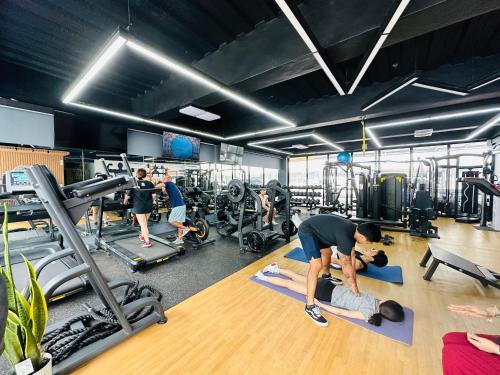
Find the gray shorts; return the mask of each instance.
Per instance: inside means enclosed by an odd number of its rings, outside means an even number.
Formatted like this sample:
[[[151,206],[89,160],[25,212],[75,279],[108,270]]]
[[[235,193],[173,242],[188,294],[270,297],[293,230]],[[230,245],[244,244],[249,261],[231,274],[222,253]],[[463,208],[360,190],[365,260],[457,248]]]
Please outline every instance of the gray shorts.
[[[168,222],[177,222],[184,223],[186,220],[186,206],[185,205],[181,206],[173,207],[170,213],[170,215],[168,219]]]

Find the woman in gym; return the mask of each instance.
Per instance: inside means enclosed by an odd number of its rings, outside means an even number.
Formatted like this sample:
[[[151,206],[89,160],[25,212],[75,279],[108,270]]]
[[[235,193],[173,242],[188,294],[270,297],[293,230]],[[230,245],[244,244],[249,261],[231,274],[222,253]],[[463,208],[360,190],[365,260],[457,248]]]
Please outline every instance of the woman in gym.
[[[268,224],[269,223],[269,219],[270,213],[269,214],[270,207],[270,203],[268,197],[266,193],[266,188],[265,190],[264,188],[260,190],[259,196],[261,200],[262,204],[262,208],[264,211],[263,216],[263,220],[264,224]],[[272,224],[277,226],[277,222],[275,221],[276,215],[276,210],[277,209],[273,208],[272,219]]]
[[[366,251],[355,251],[355,267],[357,271],[365,271],[370,263],[378,267],[385,267],[388,262],[388,258],[383,250],[378,250],[373,249]],[[337,269],[341,269],[341,262],[337,255],[337,257],[332,257],[331,263],[333,267]]]
[[[133,198],[133,210],[141,229],[141,233],[139,237],[139,241],[143,242],[142,247],[148,248],[152,246],[152,244],[149,238],[148,220],[153,208],[153,202],[156,201],[156,195],[153,190],[155,187],[152,182],[145,180],[146,174],[146,169],[139,168],[136,173],[137,180],[140,189],[135,189],[125,195],[124,202],[125,206],[129,202],[131,195]]]
[[[391,300],[387,300],[381,301],[370,295],[362,292],[359,297],[354,296],[350,289],[341,285],[336,285],[329,280],[319,277],[315,293],[316,304],[325,310],[334,314],[360,320],[364,320],[376,326],[380,326],[383,318],[396,322],[404,321],[404,311],[401,305],[395,301]],[[280,268],[277,262],[273,262],[261,271],[257,272],[255,276],[259,279],[278,286],[284,287],[295,292],[305,295],[307,294],[306,277],[287,269]],[[279,274],[290,278],[291,280],[267,276],[263,273]],[[333,306],[319,302],[324,301],[331,303]]]

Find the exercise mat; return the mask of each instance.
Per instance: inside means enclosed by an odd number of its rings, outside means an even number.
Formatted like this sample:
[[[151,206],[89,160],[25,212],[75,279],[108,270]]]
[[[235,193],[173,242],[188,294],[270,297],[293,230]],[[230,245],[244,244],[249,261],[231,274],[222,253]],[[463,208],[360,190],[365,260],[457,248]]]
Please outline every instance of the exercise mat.
[[[358,271],[357,274],[360,275],[387,282],[398,283],[403,283],[403,277],[402,270],[400,266],[393,266],[377,267],[368,263],[366,271]],[[302,248],[296,247],[284,256],[287,258],[295,260],[302,262],[307,263],[306,257],[304,252]],[[330,268],[338,271],[337,269],[331,266]]]
[[[361,320],[340,316],[327,312],[325,313],[330,314],[354,324],[394,340],[410,346],[412,346],[414,313],[410,308],[403,307],[405,314],[405,318],[403,322],[392,322],[386,319],[382,319],[382,324],[378,327]],[[279,286],[274,285],[252,276],[250,279],[255,282],[263,286],[267,287],[301,302],[305,303],[305,296],[298,293]],[[281,275],[272,275],[268,274],[265,276],[276,277],[287,278]],[[322,302],[326,304],[327,302]]]

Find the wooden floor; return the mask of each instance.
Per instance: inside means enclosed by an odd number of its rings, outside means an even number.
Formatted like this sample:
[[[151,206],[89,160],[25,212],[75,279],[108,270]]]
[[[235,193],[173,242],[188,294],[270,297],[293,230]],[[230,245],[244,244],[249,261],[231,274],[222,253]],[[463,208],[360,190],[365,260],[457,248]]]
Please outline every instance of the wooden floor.
[[[441,336],[447,331],[467,331],[500,334],[499,324],[460,317],[447,311],[446,306],[451,303],[486,305],[499,301],[500,291],[492,288],[484,289],[472,279],[445,267],[438,268],[432,282],[424,281],[421,277],[424,271],[418,264],[426,249],[426,240],[394,232],[395,244],[388,247],[380,245],[389,255],[391,264],[402,265],[405,285],[397,285],[359,277],[360,288],[380,298],[392,298],[413,309],[415,313],[414,344],[409,347],[329,315],[329,328],[316,327],[303,313],[303,304],[249,281],[249,277],[271,261],[276,259],[282,266],[301,272],[306,272],[306,265],[283,258],[284,254],[299,243],[287,245],[183,302],[167,311],[168,324],[151,327],[94,359],[75,373],[82,374],[313,374],[441,374]],[[437,224],[440,228],[441,240],[435,240],[441,246],[466,256],[470,259],[493,269],[500,270],[500,233],[477,231],[472,225],[458,224],[448,219],[440,219]]]

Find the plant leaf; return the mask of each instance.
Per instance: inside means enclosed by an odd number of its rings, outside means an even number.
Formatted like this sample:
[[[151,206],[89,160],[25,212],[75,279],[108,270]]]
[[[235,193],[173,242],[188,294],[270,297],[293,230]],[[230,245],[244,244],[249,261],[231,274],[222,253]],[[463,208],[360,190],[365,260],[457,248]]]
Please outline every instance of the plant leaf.
[[[4,339],[5,349],[4,354],[7,359],[12,366],[24,360],[24,355],[22,347],[17,334],[17,329],[12,329],[8,326],[5,331]]]
[[[39,365],[40,365],[41,355],[38,343],[31,330],[23,326],[21,326],[22,331],[26,338],[24,349],[25,358],[30,358],[35,369],[38,369]]]
[[[13,288],[11,280],[7,275],[4,270],[4,269],[0,268],[0,274],[4,279],[6,284],[7,296],[8,303],[9,309],[16,311],[17,311],[16,306],[15,286]]]
[[[29,329],[32,329],[32,322],[30,316],[30,305],[28,301],[26,299],[23,294],[19,293],[16,289],[16,296],[18,304],[18,314],[23,326],[29,327]]]
[[[46,326],[48,319],[48,312],[46,300],[41,287],[36,279],[36,273],[32,263],[23,256],[29,272],[30,278],[30,294],[31,298],[30,315],[32,322],[32,332],[37,342],[41,341],[45,332]]]
[[[4,201],[3,207],[4,213],[2,228],[2,237],[4,245],[4,251],[5,273],[6,277],[9,281],[7,284],[8,289],[9,303],[9,308],[13,310],[17,313],[17,300],[15,297],[15,289],[16,291],[14,280],[12,274],[12,270],[10,261],[10,257],[8,241],[8,220],[7,205]]]

